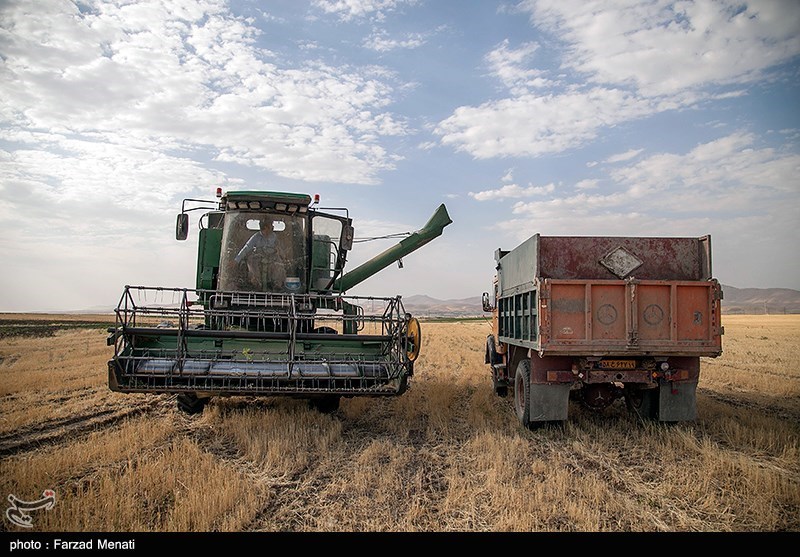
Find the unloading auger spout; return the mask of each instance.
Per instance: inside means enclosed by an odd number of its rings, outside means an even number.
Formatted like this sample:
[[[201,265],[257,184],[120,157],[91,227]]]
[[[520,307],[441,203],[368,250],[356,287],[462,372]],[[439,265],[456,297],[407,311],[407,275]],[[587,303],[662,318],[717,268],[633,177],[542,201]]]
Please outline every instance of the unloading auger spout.
[[[335,290],[345,292],[397,261],[425,245],[442,234],[444,228],[452,222],[445,205],[443,203],[423,227],[402,240],[397,244],[389,248],[341,277],[335,284]]]

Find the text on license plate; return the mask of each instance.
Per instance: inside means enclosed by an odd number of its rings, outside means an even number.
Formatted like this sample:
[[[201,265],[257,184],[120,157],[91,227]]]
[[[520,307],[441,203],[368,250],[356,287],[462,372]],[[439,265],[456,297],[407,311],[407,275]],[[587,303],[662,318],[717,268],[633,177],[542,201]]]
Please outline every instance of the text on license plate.
[[[636,369],[636,360],[603,360],[601,363],[601,367],[605,369]]]

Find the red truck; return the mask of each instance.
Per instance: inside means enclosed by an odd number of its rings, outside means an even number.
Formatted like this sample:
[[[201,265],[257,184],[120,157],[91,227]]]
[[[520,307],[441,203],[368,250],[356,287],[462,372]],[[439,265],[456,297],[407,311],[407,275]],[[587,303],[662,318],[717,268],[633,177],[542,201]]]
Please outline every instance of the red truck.
[[[711,273],[711,238],[541,236],[536,234],[511,251],[497,250],[493,293],[483,293],[483,309],[493,315],[493,332],[486,339],[485,361],[490,367],[495,393],[505,398],[511,386],[517,418],[528,429],[543,423],[564,423],[568,418],[569,400],[577,400],[591,409],[602,410],[623,397],[628,409],[644,419],[668,422],[696,420],[696,395],[701,357],[716,357],[722,354],[721,286]]]

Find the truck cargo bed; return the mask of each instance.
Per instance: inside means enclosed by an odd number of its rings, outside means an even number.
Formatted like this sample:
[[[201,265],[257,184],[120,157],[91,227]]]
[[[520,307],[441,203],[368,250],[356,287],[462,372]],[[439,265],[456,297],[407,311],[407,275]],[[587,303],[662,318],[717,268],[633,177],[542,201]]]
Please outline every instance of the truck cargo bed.
[[[721,352],[721,333],[719,302],[721,291],[718,281],[648,281],[536,279],[531,290],[501,298],[498,305],[499,341],[519,344],[534,349],[542,356],[568,355],[603,356],[609,355],[718,356]]]

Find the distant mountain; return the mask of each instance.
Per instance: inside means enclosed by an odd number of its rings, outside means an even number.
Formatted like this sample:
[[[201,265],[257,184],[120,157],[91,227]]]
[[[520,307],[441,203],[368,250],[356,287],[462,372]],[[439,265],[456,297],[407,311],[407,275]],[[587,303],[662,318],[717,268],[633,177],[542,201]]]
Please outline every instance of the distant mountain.
[[[722,285],[723,293],[722,307],[723,313],[754,314],[765,314],[800,313],[800,291],[792,289],[780,288],[745,288],[741,289],[727,285]]]
[[[458,317],[489,316],[489,314],[483,312],[481,297],[477,296],[468,298],[460,299],[439,300],[426,295],[415,295],[403,298],[403,305],[405,309],[413,315],[421,317]]]
[[[722,310],[723,314],[796,314],[800,313],[800,291],[786,288],[738,288],[722,284],[723,291]],[[421,317],[487,317],[491,314],[483,312],[481,297],[477,296],[467,298],[442,300],[425,295],[412,295],[402,299],[405,310],[413,315]],[[98,306],[77,311],[63,311],[51,313],[70,314],[104,314],[113,313],[114,307]],[[381,312],[382,308],[374,307],[373,311]]]
[[[723,291],[722,310],[723,314],[765,314],[800,313],[800,291],[791,289],[779,288],[746,288],[742,289],[722,284]],[[482,309],[482,302],[480,296],[461,299],[440,300],[426,295],[414,295],[403,298],[403,304],[406,310],[414,315],[422,317],[450,317],[489,316]]]

